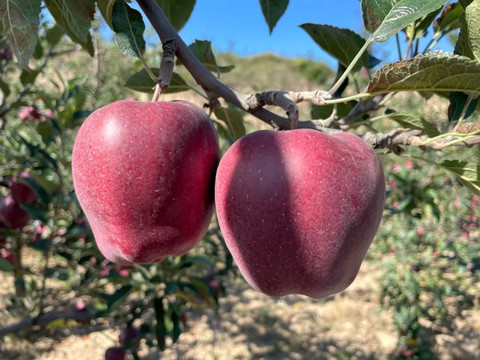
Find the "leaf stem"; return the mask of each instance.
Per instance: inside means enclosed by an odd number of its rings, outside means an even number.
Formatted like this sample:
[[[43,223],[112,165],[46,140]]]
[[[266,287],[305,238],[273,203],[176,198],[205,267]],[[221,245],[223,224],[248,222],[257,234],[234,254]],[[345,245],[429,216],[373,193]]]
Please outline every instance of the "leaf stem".
[[[412,36],[409,40],[408,46],[404,57],[404,61],[406,61],[407,60],[411,50],[413,43],[413,38]]]
[[[342,98],[333,99],[324,101],[323,105],[337,104],[341,103],[345,103],[351,101],[369,97],[372,96],[370,93],[361,93]]]
[[[371,36],[365,43],[352,61],[342,75],[328,92],[332,95],[336,93],[338,89],[347,77],[357,63],[363,55],[363,54],[367,49],[369,45],[373,42],[373,38]]]
[[[423,54],[425,54],[429,51],[433,49],[438,43],[446,34],[447,33],[443,33],[438,37],[433,37],[429,43],[428,43],[423,52]]]
[[[397,48],[399,59],[400,62],[402,59],[402,52],[400,40],[398,33],[396,34],[395,35]]]
[[[465,117],[468,110],[472,101],[475,96],[473,93],[469,93],[467,100],[463,108],[462,112],[456,125],[454,129],[454,132],[457,132],[458,129],[461,124],[461,123]]]
[[[159,82],[158,81],[158,77],[153,74],[153,72],[146,62],[143,56],[143,55],[140,54],[140,59],[144,67],[148,74],[155,83]]]

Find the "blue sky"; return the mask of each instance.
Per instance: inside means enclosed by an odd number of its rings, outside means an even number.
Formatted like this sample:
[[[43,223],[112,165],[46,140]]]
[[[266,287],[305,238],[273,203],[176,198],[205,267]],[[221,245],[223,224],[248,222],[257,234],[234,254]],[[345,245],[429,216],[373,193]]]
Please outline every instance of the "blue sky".
[[[271,34],[265,21],[258,0],[246,0],[242,1],[232,0],[217,1],[209,0],[197,0],[191,17],[180,33],[188,45],[195,40],[211,40],[215,51],[231,51],[240,55],[252,55],[267,52],[272,52],[289,57],[306,57],[327,62],[331,66],[336,68],[336,62],[327,54],[320,49],[304,30],[298,27],[304,23],[328,24],[339,27],[349,28],[365,37],[369,35],[364,30],[359,0],[338,0],[334,1],[320,0],[291,0],[285,13]],[[384,44],[375,44],[376,56],[386,61],[394,61],[398,59],[397,50],[395,41],[391,40]],[[447,40],[441,42],[440,47],[449,51],[453,51]],[[150,39],[150,43],[158,40]],[[407,44],[403,44],[404,52]],[[401,35],[402,41],[405,36]]]

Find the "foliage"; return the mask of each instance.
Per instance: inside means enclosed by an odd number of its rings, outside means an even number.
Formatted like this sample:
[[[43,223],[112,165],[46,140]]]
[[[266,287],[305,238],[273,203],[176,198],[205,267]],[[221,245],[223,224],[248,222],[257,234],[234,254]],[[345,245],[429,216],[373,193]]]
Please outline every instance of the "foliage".
[[[189,309],[207,307],[216,308],[223,291],[221,276],[227,274],[231,268],[230,257],[224,246],[218,227],[213,224],[205,238],[203,246],[182,257],[168,258],[160,264],[125,266],[116,265],[105,260],[96,247],[93,236],[75,196],[71,173],[71,154],[75,135],[84,118],[91,112],[89,105],[111,102],[109,87],[120,87],[123,80],[113,77],[107,87],[94,87],[96,79],[81,76],[79,71],[71,72],[82,60],[70,42],[60,39],[53,45],[46,35],[41,37],[37,47],[43,46],[48,50],[31,64],[31,71],[21,70],[11,57],[1,59],[1,81],[3,94],[1,110],[2,116],[0,147],[5,150],[0,154],[1,184],[0,193],[2,198],[11,193],[19,173],[28,173],[31,177],[23,184],[35,194],[33,203],[19,205],[27,212],[30,219],[27,225],[19,229],[8,228],[0,222],[1,254],[0,269],[9,274],[16,291],[10,295],[5,311],[16,317],[29,317],[41,319],[52,300],[72,290],[76,295],[75,303],[53,304],[60,317],[46,325],[50,328],[88,325],[92,319],[117,318],[128,327],[138,328],[138,341],[143,338],[149,346],[164,346],[166,336],[176,341],[185,324],[185,314]],[[58,64],[62,64],[66,70],[54,80],[52,73]],[[109,60],[110,53],[104,60],[117,71],[121,64]],[[135,355],[136,347],[123,343],[120,338],[120,345]],[[152,315],[148,310],[155,308],[154,322],[150,321]],[[25,262],[26,256],[35,258],[34,262]],[[45,35],[54,29],[45,27]],[[75,320],[66,322],[62,316]],[[8,47],[2,41],[4,53]]]
[[[480,231],[478,195],[470,195],[467,189],[459,187],[456,179],[441,171],[432,176],[428,176],[429,168],[421,169],[423,162],[407,160],[400,162],[393,162],[387,165],[388,203],[383,225],[378,235],[376,244],[370,256],[382,262],[385,275],[382,280],[381,303],[385,308],[393,310],[394,324],[400,336],[398,352],[399,357],[435,358],[430,349],[432,344],[427,341],[429,331],[436,331],[444,326],[448,327],[454,318],[461,316],[463,311],[474,306],[480,278],[480,246],[477,241]],[[474,151],[474,156],[478,156],[478,151]]]

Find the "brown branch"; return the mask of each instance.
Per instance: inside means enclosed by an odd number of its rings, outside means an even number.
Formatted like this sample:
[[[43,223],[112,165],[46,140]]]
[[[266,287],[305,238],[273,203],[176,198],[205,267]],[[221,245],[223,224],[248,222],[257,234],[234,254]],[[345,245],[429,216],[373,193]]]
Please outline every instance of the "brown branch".
[[[422,130],[401,129],[393,130],[387,134],[381,133],[376,133],[368,132],[363,135],[363,139],[371,146],[374,148],[387,148],[395,152],[398,152],[398,145],[420,146],[428,138],[420,136]]]
[[[261,93],[251,94],[245,99],[245,102],[250,109],[256,109],[262,107],[266,105],[273,105],[278,106],[285,110],[287,114],[289,122],[290,129],[296,129],[299,117],[299,111],[295,101],[287,92],[281,91],[269,91]]]
[[[170,84],[173,73],[175,62],[175,54],[176,46],[174,40],[170,40],[163,43],[163,51],[160,69],[159,76],[159,84],[163,92]]]
[[[159,36],[163,44],[173,40],[177,49],[175,53],[178,58],[187,69],[199,85],[207,91],[216,94],[235,106],[248,112],[263,121],[267,123],[276,125],[279,129],[290,129],[290,124],[287,118],[277,115],[261,107],[257,108],[250,108],[246,100],[249,95],[243,94],[229,87],[216,78],[198,59],[178,34],[161,8],[158,4],[156,0],[136,0],[149,20]],[[303,124],[307,127],[311,127],[311,124]]]
[[[386,134],[382,133],[376,133],[368,132],[363,135],[363,139],[371,146],[376,149],[383,148],[389,149],[396,153],[402,152],[400,146],[410,146],[423,148],[427,148],[435,150],[442,150],[446,148],[454,146],[457,147],[471,147],[480,144],[480,136],[475,137],[461,141],[449,141],[445,142],[445,139],[439,139],[436,141],[427,141],[430,139],[425,136],[421,136],[421,130],[403,129],[395,129]]]
[[[61,319],[68,320],[92,320],[94,317],[94,315],[89,313],[79,313],[77,314],[47,314],[39,316],[35,318],[27,318],[20,321],[14,324],[1,328],[0,329],[0,338],[11,333],[20,331],[29,328],[36,326],[44,326],[48,324],[53,321]]]

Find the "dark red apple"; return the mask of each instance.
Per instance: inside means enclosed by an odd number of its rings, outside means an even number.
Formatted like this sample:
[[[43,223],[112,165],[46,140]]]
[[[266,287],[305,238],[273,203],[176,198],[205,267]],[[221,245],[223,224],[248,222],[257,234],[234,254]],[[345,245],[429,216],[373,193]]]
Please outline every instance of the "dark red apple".
[[[13,54],[10,48],[2,48],[4,49],[0,49],[0,59],[5,60],[11,60],[13,56]]]
[[[119,336],[119,342],[124,348],[134,350],[136,351],[138,348],[140,339],[139,334],[140,336],[139,331],[135,328],[131,326],[127,326],[127,328],[123,329]]]
[[[119,347],[110,347],[112,348],[108,348],[105,353],[105,360],[124,360],[125,358],[125,351],[123,348]]]
[[[16,261],[16,255],[13,253],[5,249],[0,249],[0,254],[2,258],[9,262],[13,265],[15,265]]]
[[[36,107],[32,106],[29,106],[25,107],[20,110],[18,115],[20,120],[26,121],[27,120],[41,119],[41,115],[38,111]]]
[[[16,174],[13,178],[13,182],[11,186],[11,191],[13,199],[17,202],[22,203],[28,204],[33,203],[36,199],[36,195],[33,189],[26,183],[25,179],[31,179],[31,175],[26,172],[21,172],[20,174]]]
[[[6,228],[20,229],[27,225],[30,218],[28,213],[13,199],[12,195],[9,195],[0,201],[0,220]]]
[[[279,296],[290,294],[301,294],[316,298],[321,298],[341,291],[350,285],[355,278],[368,248],[380,224],[385,200],[385,183],[381,165],[374,151],[360,138],[352,134],[337,134],[329,136],[310,128],[288,131],[259,131],[243,137],[231,146],[220,161],[216,177],[215,200],[219,223],[227,245],[247,282],[256,289],[268,295]]]
[[[162,261],[166,256],[184,254],[194,246],[205,234],[213,212],[213,193],[215,173],[219,156],[218,142],[212,122],[200,108],[190,103],[181,101],[167,102],[154,102],[118,101],[96,111],[87,118],[79,131],[74,145],[72,169],[76,194],[91,226],[100,251],[110,260],[117,263],[145,263]]]

